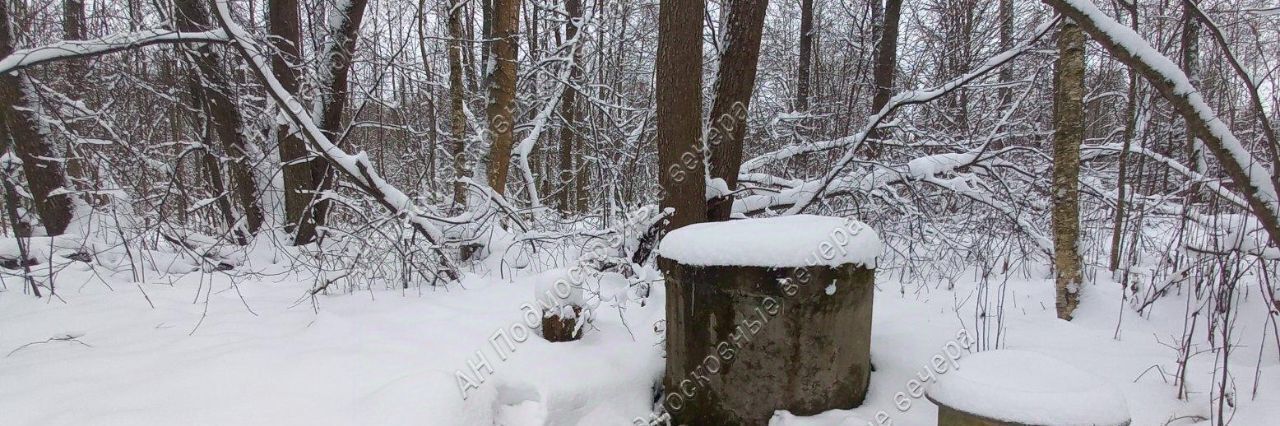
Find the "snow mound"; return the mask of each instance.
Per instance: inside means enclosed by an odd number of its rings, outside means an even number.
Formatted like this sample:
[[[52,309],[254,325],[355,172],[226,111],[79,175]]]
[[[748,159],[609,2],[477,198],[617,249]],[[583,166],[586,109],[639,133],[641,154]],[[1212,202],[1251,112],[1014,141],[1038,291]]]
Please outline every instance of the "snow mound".
[[[1036,352],[1017,350],[997,350],[978,353],[964,358],[957,369],[942,375],[928,389],[928,397],[935,402],[965,412],[995,419],[1022,424],[1053,425],[1121,425],[1131,420],[1125,397],[1111,385],[1095,375],[1059,360]]]
[[[671,231],[661,242],[658,253],[663,257],[688,265],[711,266],[753,266],[776,267],[833,266],[852,264],[874,267],[878,255],[882,252],[883,246],[876,232],[862,222],[845,218],[809,215],[786,216],[695,224]]]

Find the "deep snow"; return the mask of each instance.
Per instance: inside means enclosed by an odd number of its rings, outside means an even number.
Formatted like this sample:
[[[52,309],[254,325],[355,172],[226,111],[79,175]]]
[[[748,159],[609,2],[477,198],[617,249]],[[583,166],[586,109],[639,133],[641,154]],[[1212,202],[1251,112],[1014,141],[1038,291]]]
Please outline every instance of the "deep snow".
[[[59,298],[36,299],[22,293],[17,278],[6,274],[0,297],[0,425],[157,424],[237,424],[624,425],[652,409],[652,387],[661,375],[662,289],[656,288],[644,303],[622,297],[596,303],[595,319],[580,342],[550,344],[534,336],[501,353],[489,338],[522,322],[521,305],[533,302],[537,283],[553,277],[525,274],[511,281],[469,274],[460,285],[433,289],[387,290],[317,297],[315,307],[305,295],[311,280],[278,271],[233,283],[227,275],[194,273],[133,284],[127,274],[99,274],[74,265],[58,273]],[[1135,425],[1194,424],[1197,417],[1209,417],[1214,353],[1203,353],[1191,358],[1189,401],[1178,401],[1172,381],[1175,353],[1170,346],[1181,335],[1184,296],[1172,295],[1158,303],[1149,319],[1125,310],[1118,340],[1113,338],[1120,309],[1120,286],[1106,281],[1086,286],[1076,321],[1066,322],[1054,318],[1052,282],[1041,272],[1011,278],[1006,285],[1004,341],[1007,347],[1047,354],[1093,374],[1125,395]],[[803,419],[779,412],[775,425],[863,425],[880,415],[900,425],[931,425],[937,410],[927,399],[914,397],[908,387],[911,379],[945,377],[926,369],[963,328],[973,332],[976,346],[993,339],[974,320],[975,283],[962,281],[949,291],[943,283],[900,283],[888,272],[878,277],[872,349],[875,369],[866,405],[850,411],[838,410]],[[1237,395],[1234,424],[1264,425],[1280,415],[1280,368],[1274,341],[1269,338],[1262,353],[1259,396],[1251,397],[1265,305],[1254,289],[1245,289],[1232,368]],[[485,380],[462,399],[457,373]],[[474,374],[467,363],[477,363],[482,352],[493,371]],[[618,283],[604,283],[597,293],[619,292]],[[267,271],[262,258],[245,266]]]

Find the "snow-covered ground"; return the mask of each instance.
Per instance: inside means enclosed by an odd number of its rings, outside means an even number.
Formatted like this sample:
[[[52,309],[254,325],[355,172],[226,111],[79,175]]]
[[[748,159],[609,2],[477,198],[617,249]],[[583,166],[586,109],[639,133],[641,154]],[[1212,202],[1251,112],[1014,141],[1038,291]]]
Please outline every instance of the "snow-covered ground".
[[[551,344],[534,335],[509,350],[490,341],[498,330],[518,338],[513,328],[525,321],[520,306],[534,301],[535,287],[563,271],[528,274],[509,280],[472,275],[452,287],[319,296],[314,306],[306,292],[312,284],[286,273],[233,281],[225,275],[198,273],[135,284],[126,276],[97,275],[74,266],[57,275],[59,299],[36,299],[21,292],[17,279],[7,276],[0,297],[0,425],[163,424],[233,424],[624,425],[652,410],[653,386],[663,371],[660,339],[663,292],[656,288],[647,302],[601,303],[582,341]],[[1178,401],[1173,379],[1176,342],[1183,331],[1184,296],[1172,295],[1159,302],[1149,319],[1126,308],[1115,340],[1121,307],[1119,285],[1105,281],[1087,287],[1075,322],[1054,318],[1052,281],[1035,274],[1010,279],[1005,288],[1003,346],[1043,353],[1100,376],[1123,393],[1136,425],[1193,424],[1209,415],[1215,353],[1198,353],[1189,364],[1190,399]],[[880,274],[875,304],[872,384],[866,404],[852,411],[835,411],[804,419],[779,413],[775,425],[862,425],[882,411],[898,425],[932,425],[937,409],[925,398],[913,398],[905,411],[895,399],[929,364],[963,328],[980,340],[994,338],[975,324],[975,283],[900,284],[892,274]],[[1234,424],[1265,425],[1280,417],[1280,366],[1274,337],[1259,352],[1265,306],[1255,289],[1244,290],[1230,372],[1234,378]],[[492,369],[475,376],[468,364],[478,362],[478,350]],[[461,372],[470,380],[485,379],[463,397]],[[1252,392],[1260,364],[1257,397]]]

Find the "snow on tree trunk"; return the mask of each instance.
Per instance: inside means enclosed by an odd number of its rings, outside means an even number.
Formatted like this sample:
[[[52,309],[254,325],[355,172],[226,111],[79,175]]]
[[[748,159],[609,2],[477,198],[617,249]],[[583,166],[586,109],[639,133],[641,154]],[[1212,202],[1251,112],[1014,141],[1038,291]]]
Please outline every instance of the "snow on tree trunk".
[[[282,167],[285,211],[285,227],[294,235],[293,244],[300,245],[314,241],[316,236],[316,222],[312,205],[317,187],[313,179],[305,143],[295,129],[283,123],[276,128],[276,140]],[[298,4],[297,0],[270,0],[268,7],[268,24],[273,51],[271,64],[274,76],[286,90],[296,93],[300,89],[301,72],[297,65],[301,63],[301,30]]]
[[[1055,69],[1053,155],[1054,159],[1052,189],[1052,224],[1054,243],[1054,259],[1057,314],[1059,318],[1070,320],[1079,301],[1079,293],[1082,282],[1081,257],[1078,251],[1079,230],[1079,186],[1080,152],[1084,134],[1084,36],[1075,22],[1063,21],[1057,40],[1059,55]]]
[[[313,119],[330,140],[340,144],[343,131],[342,118],[349,96],[348,80],[357,42],[368,0],[338,0],[331,11],[327,30],[331,38],[320,61],[318,72],[322,94],[317,97]],[[337,178],[329,163],[317,157],[310,162],[312,181],[321,196],[314,201],[313,214],[316,228],[325,226],[332,202],[323,197],[335,187]]]
[[[729,2],[729,13],[725,31],[726,45],[722,50],[719,69],[715,85],[715,97],[712,105],[708,133],[709,164],[710,178],[724,181],[724,194],[708,194],[708,219],[713,221],[730,219],[733,205],[732,191],[736,186],[743,150],[743,142],[747,128],[747,115],[755,83],[763,25],[768,4],[768,0],[737,0]]]
[[[658,264],[664,269],[667,288],[666,355],[663,406],[677,424],[766,424],[777,409],[800,415],[812,415],[831,409],[849,409],[861,404],[867,392],[870,376],[870,341],[875,261],[882,248],[877,234],[859,222],[830,217],[799,215],[696,224],[672,231],[661,243]]]
[[[249,158],[248,142],[245,132],[244,121],[230,87],[231,81],[219,63],[219,58],[209,45],[198,45],[191,57],[197,67],[192,88],[195,97],[200,100],[208,121],[220,142],[227,160],[231,182],[231,194],[243,210],[245,227],[244,232],[250,235],[257,233],[264,221],[263,212],[258,202],[257,189]],[[211,17],[204,4],[195,0],[177,0],[175,4],[175,18],[178,29],[190,32],[208,30],[212,25]],[[237,222],[230,222],[229,226],[235,227]],[[247,235],[240,237],[243,243]]]
[[[1089,0],[1042,0],[1060,13],[1076,21],[1084,31],[1117,59],[1129,66],[1146,79],[1173,107],[1187,122],[1196,135],[1219,162],[1223,170],[1243,195],[1254,215],[1266,230],[1272,245],[1280,245],[1280,207],[1277,203],[1276,179],[1264,162],[1257,159],[1248,151],[1224,121],[1220,119],[1192,84],[1190,78],[1171,60],[1162,54],[1134,31],[1109,17]]]
[[[510,167],[514,133],[515,96],[517,72],[518,31],[520,2],[516,0],[494,0],[494,41],[492,47],[492,60],[496,62],[489,90],[489,103],[486,110],[489,123],[490,163],[487,170],[489,186],[499,194],[504,194]]]
[[[461,180],[470,176],[467,166],[466,149],[466,135],[465,90],[463,76],[462,54],[466,48],[464,44],[466,36],[463,30],[463,21],[464,3],[449,4],[447,23],[450,38],[448,44],[450,116],[450,152],[452,156],[453,186],[453,205],[459,212],[466,208],[467,200],[467,185]]]
[[[21,163],[37,211],[48,235],[61,235],[65,230],[73,217],[73,201],[60,155],[56,154],[50,141],[42,130],[35,113],[39,108],[30,83],[25,75],[14,73],[0,74],[0,139],[12,140],[14,150]],[[8,3],[0,4],[0,56],[7,56],[14,53],[13,35],[8,12]],[[0,156],[5,156],[7,152],[0,152]]]

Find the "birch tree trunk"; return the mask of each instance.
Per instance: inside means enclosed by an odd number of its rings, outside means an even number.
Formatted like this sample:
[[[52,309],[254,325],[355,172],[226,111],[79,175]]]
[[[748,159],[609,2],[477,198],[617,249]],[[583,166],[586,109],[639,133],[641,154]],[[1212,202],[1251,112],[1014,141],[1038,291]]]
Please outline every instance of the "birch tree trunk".
[[[1240,140],[1208,106],[1203,97],[1169,58],[1162,55],[1143,39],[1108,17],[1089,2],[1071,2],[1064,0],[1041,0],[1063,15],[1077,21],[1084,31],[1117,59],[1129,66],[1155,88],[1187,122],[1208,151],[1217,159],[1222,169],[1243,196],[1253,215],[1266,231],[1272,244],[1280,245],[1280,207],[1277,203],[1277,186],[1275,177],[1267,170],[1264,163],[1245,150]],[[1274,167],[1276,163],[1273,159],[1270,166]]]
[[[1084,89],[1084,35],[1074,22],[1064,21],[1061,27],[1057,43],[1059,55],[1055,68],[1054,89],[1054,130],[1053,143],[1052,216],[1057,316],[1062,319],[1070,320],[1078,304],[1080,288],[1083,280],[1081,268],[1081,257],[1078,251],[1079,231],[1079,186],[1080,148],[1083,141],[1084,127],[1083,97]]]

